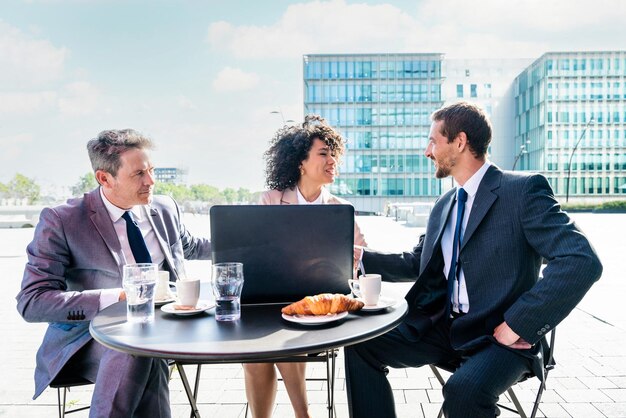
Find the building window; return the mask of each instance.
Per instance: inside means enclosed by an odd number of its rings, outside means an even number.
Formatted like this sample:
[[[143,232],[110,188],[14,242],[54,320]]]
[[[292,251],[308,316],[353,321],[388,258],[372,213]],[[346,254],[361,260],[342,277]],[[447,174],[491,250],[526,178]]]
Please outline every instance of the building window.
[[[464,96],[463,85],[461,84],[457,84],[456,89],[457,98],[463,98]]]
[[[371,194],[370,185],[370,179],[358,179],[357,184],[357,195],[369,195]]]
[[[470,87],[470,97],[475,98],[477,97],[477,85],[475,84],[471,84]]]
[[[492,88],[490,83],[486,83],[488,84],[484,84],[485,94],[485,95],[487,98],[491,98],[492,96],[491,88]]]

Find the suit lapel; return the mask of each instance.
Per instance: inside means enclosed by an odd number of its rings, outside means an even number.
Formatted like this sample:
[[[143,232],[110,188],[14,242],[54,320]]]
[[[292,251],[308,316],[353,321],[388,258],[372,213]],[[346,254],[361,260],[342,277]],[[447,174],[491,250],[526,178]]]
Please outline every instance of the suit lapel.
[[[484,218],[493,204],[497,199],[497,195],[492,191],[499,187],[502,173],[496,167],[492,165],[487,171],[480,184],[476,195],[474,199],[474,203],[470,213],[470,216],[466,227],[461,245],[461,250],[465,246]]]
[[[446,225],[453,207],[456,200],[456,188],[452,194],[449,197],[445,205],[440,217],[440,222],[438,226],[438,230],[437,232],[435,244],[440,243]]]
[[[167,235],[162,216],[160,216],[159,212],[156,208],[150,207],[147,209],[149,222],[155,232],[163,254],[172,274],[173,274],[175,280],[179,280],[179,275],[174,262],[169,244],[166,240]]]
[[[91,213],[90,218],[96,229],[102,238],[119,268],[120,276],[121,278],[123,273],[124,258],[122,254],[120,243],[107,210],[100,195],[100,189],[98,188],[86,195],[87,203]]]
[[[298,200],[296,191],[294,186],[294,188],[289,188],[284,190],[282,193],[280,204],[298,204]]]
[[[442,197],[442,209],[439,215],[439,223],[435,227],[435,237],[434,241],[429,241],[430,245],[424,246],[424,257],[421,259],[427,261],[421,263],[421,272],[425,270],[427,265],[429,264],[437,246],[440,245],[442,236],[447,222],[455,202],[456,198],[456,191],[450,191],[448,196]],[[438,215],[433,212],[434,217]],[[430,234],[430,230],[428,234]]]

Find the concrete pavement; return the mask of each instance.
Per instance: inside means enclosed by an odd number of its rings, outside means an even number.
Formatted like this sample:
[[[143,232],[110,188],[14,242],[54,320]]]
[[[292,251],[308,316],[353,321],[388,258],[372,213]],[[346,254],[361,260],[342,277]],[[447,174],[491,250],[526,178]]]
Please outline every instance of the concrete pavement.
[[[605,266],[603,278],[595,285],[579,306],[557,329],[556,356],[557,366],[550,376],[540,409],[543,417],[608,417],[613,418],[626,417],[626,319],[623,308],[626,295],[626,282],[621,264],[626,252],[626,240],[622,239],[626,228],[626,215],[573,214],[574,218],[595,246]],[[37,401],[32,401],[34,358],[45,328],[45,324],[27,324],[16,314],[14,297],[18,292],[25,260],[24,249],[32,235],[32,229],[19,230],[0,230],[0,270],[3,274],[5,291],[0,294],[0,313],[4,319],[0,324],[0,334],[3,338],[0,353],[4,360],[2,378],[0,382],[0,417],[56,417],[56,392],[49,388]],[[245,395],[243,389],[243,373],[240,365],[211,365],[203,367],[199,400],[202,416],[242,417],[245,409]],[[427,368],[392,370],[389,376],[394,392],[399,417],[436,417],[442,400],[440,385]],[[387,218],[358,218],[370,246],[383,250],[394,251],[411,248],[420,230],[403,226]],[[326,390],[322,382],[308,382],[308,391],[312,414],[317,417],[325,417]],[[171,384],[171,397],[173,417],[189,417],[189,410],[179,377],[175,374]],[[337,416],[348,417],[342,354],[339,356],[336,390]],[[519,385],[516,392],[529,411],[538,386],[538,380],[532,379]],[[274,417],[293,417],[284,387],[280,384]],[[68,396],[68,403],[73,407],[90,403],[91,387],[73,389]],[[185,222],[192,232],[198,235],[208,234],[208,219],[204,217],[188,217]],[[208,262],[188,263],[188,272],[206,280],[209,275]],[[308,365],[308,374],[321,377],[325,374],[324,365]],[[87,417],[87,412],[78,412],[74,417]],[[503,410],[502,417],[516,416]],[[193,371],[190,367],[188,373],[193,379]]]

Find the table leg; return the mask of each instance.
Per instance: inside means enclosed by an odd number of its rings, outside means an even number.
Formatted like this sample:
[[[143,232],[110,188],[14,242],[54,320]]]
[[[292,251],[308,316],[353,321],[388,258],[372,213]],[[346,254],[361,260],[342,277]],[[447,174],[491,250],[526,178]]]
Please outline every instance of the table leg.
[[[177,368],[186,393],[192,410],[191,416],[197,418],[201,418],[199,411],[197,407],[196,400],[194,394],[191,389],[187,376],[182,364],[178,362],[175,362]]]
[[[196,375],[195,379],[194,392],[193,390],[194,399],[197,399],[198,397],[199,385],[201,373],[201,368],[202,364],[198,364],[197,367]],[[192,411],[190,415],[190,418],[194,418],[194,412]]]

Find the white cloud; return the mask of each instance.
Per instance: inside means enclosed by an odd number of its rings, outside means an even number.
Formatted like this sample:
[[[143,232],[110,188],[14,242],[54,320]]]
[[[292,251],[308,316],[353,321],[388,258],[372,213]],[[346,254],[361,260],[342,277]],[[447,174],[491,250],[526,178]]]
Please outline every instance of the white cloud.
[[[30,92],[0,92],[0,113],[25,114],[34,114],[38,112],[57,112],[64,116],[80,116],[88,114],[95,110],[100,98],[99,90],[89,83],[82,81],[67,84],[58,91],[50,90]]]
[[[35,39],[9,24],[0,21],[0,86],[6,85],[12,88],[25,85],[32,86],[58,79],[63,71],[65,61],[70,52],[65,48],[55,47],[49,40]]]
[[[31,113],[51,108],[56,105],[57,94],[52,91],[42,91],[40,92],[22,92],[0,93],[0,113]]]
[[[207,40],[211,46],[217,49],[227,49],[237,58],[292,57],[305,53],[359,51],[372,50],[384,52],[390,49],[397,50],[403,42],[398,43],[398,35],[408,32],[414,25],[414,19],[396,7],[388,5],[347,4],[342,0],[334,0],[325,2],[317,1],[292,5],[288,7],[279,21],[271,26],[234,26],[226,22],[216,22],[209,26]]]
[[[156,166],[171,166],[189,168],[188,180],[191,184],[198,183],[210,184],[221,188],[228,187],[245,187],[255,191],[263,189],[263,171],[264,165],[262,155],[273,132],[268,125],[269,116],[266,112],[263,123],[259,124],[247,114],[241,116],[238,124],[220,124],[213,121],[196,123],[170,123],[166,120],[163,125],[154,127],[148,135],[155,140],[157,147],[152,158]]]
[[[213,23],[208,27],[207,41],[215,50],[226,50],[237,58],[293,58],[310,53],[407,52],[441,52],[451,56],[474,57],[534,57],[551,50],[594,49],[623,49],[623,21],[626,16],[626,3],[621,0],[603,0],[574,2],[565,0],[509,0],[482,0],[478,3],[461,0],[427,0],[417,3],[415,9],[407,12],[393,5],[348,4],[345,0],[329,0],[290,5],[277,22],[269,26],[235,25],[222,21]]]
[[[88,114],[94,111],[98,103],[100,94],[97,88],[87,82],[81,81],[67,84],[62,92],[58,101],[58,105],[60,113],[67,116],[80,116]]]
[[[178,107],[188,110],[196,110],[197,106],[187,97],[183,95],[179,95],[176,100]]]
[[[5,161],[13,161],[19,157],[22,153],[23,149],[29,144],[33,142],[33,137],[29,134],[22,133],[22,134],[11,135],[9,136],[0,137],[0,149],[3,150],[0,158]]]
[[[217,75],[212,84],[214,89],[217,91],[242,91],[254,88],[259,82],[259,76],[254,73],[248,73],[238,68],[224,67]]]

